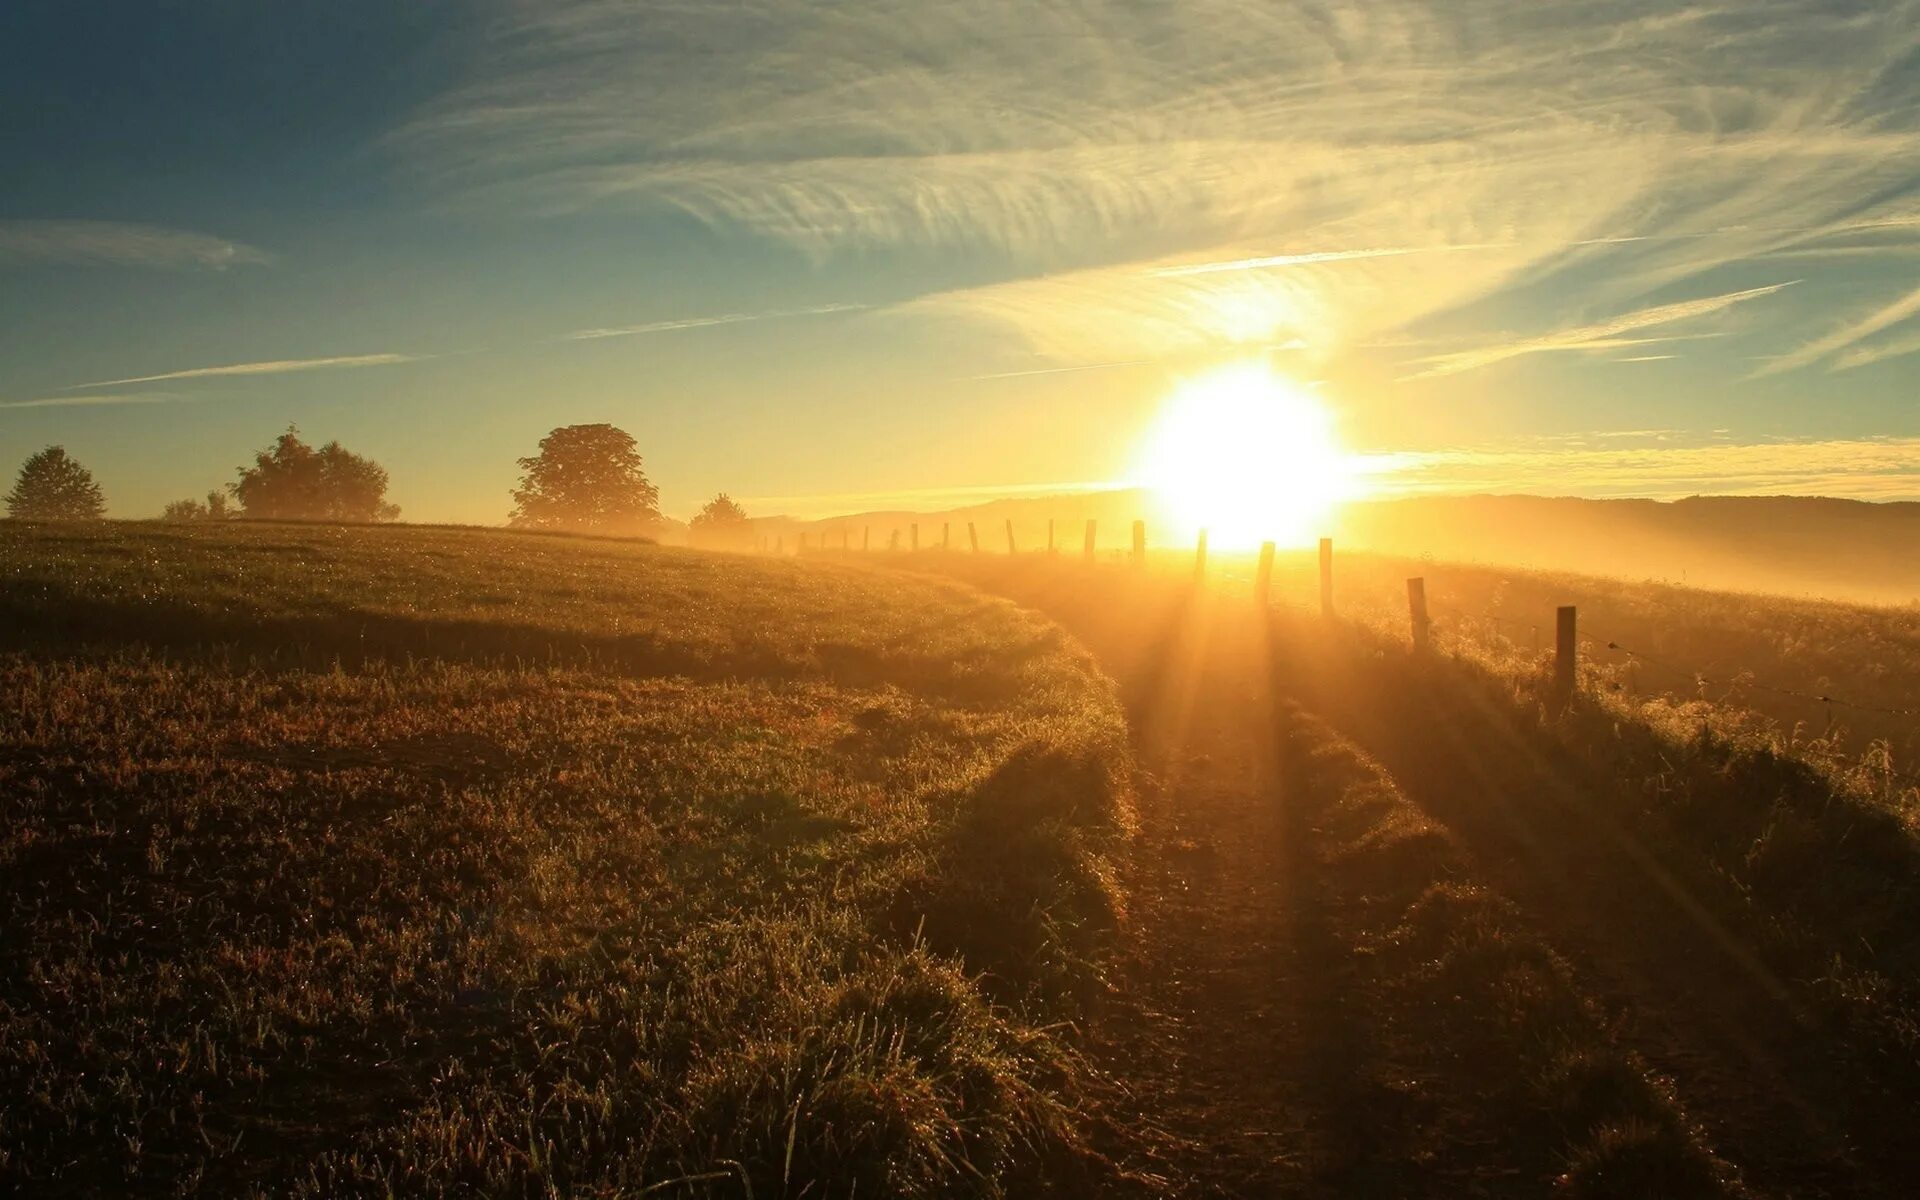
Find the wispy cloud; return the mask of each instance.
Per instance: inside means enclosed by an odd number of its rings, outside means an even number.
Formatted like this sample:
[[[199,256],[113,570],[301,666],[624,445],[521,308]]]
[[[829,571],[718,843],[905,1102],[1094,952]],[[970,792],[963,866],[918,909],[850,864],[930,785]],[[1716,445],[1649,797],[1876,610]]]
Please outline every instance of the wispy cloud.
[[[860,311],[869,306],[855,303],[836,303],[812,307],[665,320],[628,326],[577,330],[563,335],[561,341],[589,340],[671,332],[770,320]]]
[[[1152,364],[1156,360],[1146,359],[1132,359],[1109,362],[1076,364],[1065,366],[998,372],[960,377],[966,381],[987,381],[1044,376],[1091,371],[1127,368]]]
[[[1420,254],[1468,252],[1509,248],[1513,243],[1471,243],[1458,245],[1318,251],[1262,256],[1153,269],[1150,273],[1162,277],[1177,277],[1298,266],[1330,262],[1339,262]]]
[[[1609,349],[1664,340],[1660,338],[1622,338],[1635,331],[1705,317],[1746,301],[1776,294],[1796,281],[1791,281],[1642,309],[1605,321],[1511,342],[1420,359],[1428,368],[1406,378],[1421,378],[1453,374],[1476,369],[1518,357],[1539,353]]]
[[[1803,439],[1749,442],[1713,441],[1702,444],[1652,444],[1636,446],[1545,446],[1524,444],[1399,453],[1386,457],[1374,481],[1389,492],[1542,492],[1542,480],[1551,480],[1554,494],[1672,498],[1695,494],[1820,494],[1876,500],[1920,499],[1920,437],[1857,439]]]
[[[191,399],[188,395],[180,393],[156,392],[50,396],[22,400],[0,401],[0,409],[60,408],[175,403]]]
[[[1769,361],[1753,373],[1756,377],[1776,374],[1808,366],[1920,314],[1920,289],[1916,289],[1855,322]],[[1883,346],[1877,352],[1872,348],[1845,356],[1835,364],[1836,369],[1862,365],[1892,356]],[[1920,349],[1920,344],[1914,344],[1913,348]]]
[[[433,357],[392,353],[373,354],[309,359],[275,360],[193,368],[162,373],[72,385],[69,390],[75,390],[195,378],[253,376],[333,369],[361,368],[418,362]]]
[[[0,220],[0,266],[33,262],[161,268],[196,268],[221,269],[239,265],[261,265],[271,261],[270,254],[245,244],[205,234],[140,224],[77,220]]]
[[[1920,129],[1906,118],[1905,57],[1920,36],[1920,3],[1883,0],[1868,19],[1851,7],[1782,0],[1703,0],[1683,7],[1568,0],[1545,22],[1522,2],[1462,7],[1415,0],[1252,6],[1233,0],[1143,6],[1060,0],[984,0],[963,6],[884,0],[632,6],[619,0],[555,0],[513,8],[474,58],[472,74],[396,131],[390,144],[418,179],[452,205],[542,213],[619,210],[684,214],[715,228],[776,240],[821,259],[895,246],[991,250],[1000,280],[905,305],[912,318],[995,322],[1049,357],[1105,359],[1270,339],[1279,328],[1331,354],[1526,288],[1528,310],[1565,325],[1581,310],[1632,311],[1651,295],[1768,254],[1823,250],[1836,236],[1875,231],[1903,240],[1917,231],[1909,194],[1920,177]]]
[[[1920,335],[1911,334],[1906,337],[1854,348],[1833,358],[1832,369],[1836,371],[1845,371],[1892,359],[1920,353]]]

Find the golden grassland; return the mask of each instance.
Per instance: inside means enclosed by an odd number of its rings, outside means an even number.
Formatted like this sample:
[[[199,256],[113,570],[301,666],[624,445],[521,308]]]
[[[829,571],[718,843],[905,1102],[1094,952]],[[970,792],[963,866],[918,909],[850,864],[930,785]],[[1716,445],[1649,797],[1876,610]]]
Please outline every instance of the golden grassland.
[[[1408,637],[1407,577],[1424,578],[1436,641],[1460,652],[1518,662],[1552,652],[1556,607],[1573,604],[1579,610],[1580,652],[1590,688],[1697,713],[1713,711],[1723,723],[1737,716],[1748,733],[1768,738],[1784,751],[1827,761],[1847,760],[1920,778],[1920,610],[1743,592],[1709,590],[1631,579],[1632,563],[1620,563],[1621,577],[1531,571],[1505,567],[1386,557],[1340,551],[1336,560],[1336,602],[1342,617]],[[1277,563],[1274,594],[1296,608],[1317,605],[1317,565],[1310,554],[1283,554]],[[1222,569],[1243,577],[1252,573],[1247,563],[1229,560]]]
[[[1392,1130],[1412,1143],[1404,1152],[1438,1162],[1452,1145],[1504,1143],[1504,1153],[1535,1179],[1551,1179],[1562,1196],[1732,1197],[1746,1194],[1736,1168],[1716,1154],[1665,1078],[1614,1036],[1607,1010],[1588,994],[1537,921],[1481,877],[1455,834],[1416,805],[1380,765],[1318,718],[1297,710],[1293,714],[1301,823],[1311,826],[1323,887],[1358,901],[1330,906],[1335,937],[1355,953],[1347,992],[1362,1027],[1373,1031],[1374,1055],[1362,1068],[1368,1088],[1382,1096],[1451,1095],[1455,1102],[1435,1105],[1413,1130]]]
[[[1740,658],[1767,680],[1879,679],[1850,649],[1900,663],[1913,635],[1903,613],[1345,555],[1333,623],[1312,614],[1312,560],[1282,556],[1271,613],[1246,603],[1251,566],[1222,557],[1195,588],[1189,560],[1165,552],[1148,571],[1068,557],[942,554],[754,559],[589,539],[419,528],[1,526],[0,541],[0,1088],[0,1181],[42,1193],[842,1195],[1161,1194],[1169,1148],[1141,1099],[1194,1081],[1137,1077],[1080,1035],[1115,1016],[1106,981],[1129,941],[1125,869],[1134,822],[1130,741],[1205,685],[1212,720],[1255,698],[1285,771],[1273,794],[1290,906],[1270,919],[1330,1002],[1299,1081],[1301,1185],[1343,1192],[1437,1177],[1506,1194],[1732,1196],[1751,1171],[1786,1192],[1899,1165],[1920,1087],[1920,802],[1889,747],[1794,729],[1757,689],[1664,690],[1593,652],[1571,707],[1551,703],[1545,654],[1511,626],[1564,600],[1622,645],[1660,633],[1664,656]],[[1408,646],[1403,579],[1426,575],[1439,635],[1429,655]],[[1199,1082],[1223,1145],[1239,1135],[1233,1095]],[[1787,1095],[1820,1120],[1800,1127],[1745,1095]],[[1897,707],[1907,684],[1885,677],[1872,697]],[[1184,814],[1235,837],[1227,812]]]
[[[1509,1113],[1507,1130],[1486,1136],[1563,1146],[1564,1182],[1581,1195],[1718,1195],[1742,1188],[1669,1091],[1566,972],[1558,949],[1578,948],[1590,974],[1622,971],[1627,1004],[1647,1007],[1667,1062],[1696,1065],[1720,1052],[1733,1072],[1760,1060],[1854,1146],[1833,1152],[1895,1170],[1909,1149],[1902,1118],[1920,1098],[1920,796],[1875,766],[1794,738],[1732,697],[1683,701],[1616,688],[1612,669],[1597,665],[1565,711],[1552,702],[1549,659],[1520,646],[1442,637],[1428,655],[1413,651],[1403,621],[1356,605],[1351,571],[1343,616],[1329,622],[1295,604],[1266,617],[1267,639],[1239,653],[1272,658],[1269,679],[1311,761],[1289,792],[1321,854],[1350,872],[1335,904],[1348,928],[1339,936],[1375,973],[1355,982],[1355,1005],[1379,1004],[1370,1026],[1408,1062],[1484,1082],[1459,1108]],[[1204,592],[1172,555],[1145,572],[1120,564],[928,554],[902,564],[948,573],[1053,614],[1107,658],[1102,633],[1141,644],[1140,625],[1115,615],[1149,602],[1169,611],[1218,603],[1221,571]],[[1777,624],[1768,599],[1704,595],[1691,638],[1763,642]],[[1899,629],[1898,613],[1783,602],[1784,622],[1811,611],[1843,630],[1850,619]],[[1735,1126],[1724,1079],[1704,1088],[1701,1113]],[[1742,1153],[1817,1156],[1799,1131]],[[1502,575],[1544,595],[1600,581]],[[1756,615],[1759,631],[1724,623],[1743,606]],[[1835,634],[1822,651],[1839,660],[1847,640]],[[1684,611],[1689,597],[1668,593],[1657,602]],[[1378,578],[1398,578],[1403,564],[1385,563]]]
[[[220,1194],[632,1194],[679,1179],[679,1193],[794,1194],[821,1180],[867,1195],[1003,1194],[1076,1152],[1071,1053],[1054,1024],[1096,980],[1099,938],[1121,907],[1108,860],[1130,823],[1125,728],[1108,682],[1047,622],[958,586],[882,573],[715,556],[625,543],[456,531],[251,525],[0,528],[0,1178],[38,1194],[202,1190]]]
[[[1307,1194],[1473,1194],[1538,1194],[1547,1188],[1570,1197],[1735,1197],[1749,1194],[1736,1165],[1719,1156],[1671,1081],[1619,1036],[1613,1013],[1555,947],[1566,927],[1506,894],[1481,860],[1478,833],[1424,787],[1419,798],[1362,743],[1411,766],[1401,753],[1431,721],[1398,728],[1354,717],[1356,705],[1384,712],[1371,698],[1381,687],[1402,688],[1423,666],[1361,627],[1256,611],[1245,599],[1194,587],[1184,572],[993,556],[924,555],[897,560],[902,567],[954,575],[1053,615],[1098,653],[1136,709],[1177,684],[1163,657],[1168,641],[1197,640],[1209,662],[1201,685],[1237,695],[1267,687],[1283,771],[1277,841],[1295,848],[1285,857],[1295,912],[1275,918],[1302,946],[1334,1001],[1302,1107],[1323,1110],[1308,1118],[1301,1189]],[[1427,759],[1424,771],[1454,773],[1469,792],[1488,781],[1458,766]]]

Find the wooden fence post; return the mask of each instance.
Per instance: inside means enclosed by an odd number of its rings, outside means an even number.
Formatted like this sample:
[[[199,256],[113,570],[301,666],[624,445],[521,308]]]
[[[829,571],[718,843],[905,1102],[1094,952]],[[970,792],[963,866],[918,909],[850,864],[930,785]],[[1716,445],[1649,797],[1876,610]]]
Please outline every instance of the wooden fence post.
[[[1097,523],[1095,519],[1088,519],[1085,524],[1084,545],[1084,558],[1090,562],[1096,557],[1096,531]]]
[[[1331,618],[1334,612],[1333,593],[1333,539],[1324,537],[1319,540],[1320,592],[1320,604],[1323,617]]]
[[[975,523],[970,521],[968,524],[968,534],[970,542],[970,548],[973,553],[978,553],[979,549],[979,545],[976,527]]]
[[[869,552],[871,548],[871,525],[863,527],[863,543],[862,548],[863,552]]]
[[[1204,580],[1208,549],[1208,533],[1207,529],[1201,529],[1198,534],[1194,576],[1196,581]]]
[[[1271,580],[1276,546],[1274,542],[1262,542],[1259,556],[1255,587],[1255,598],[1257,603],[1263,607],[1270,603]]]
[[[950,549],[950,542],[951,522],[943,522],[943,527],[941,547],[943,551]]]
[[[1577,606],[1562,606],[1557,609],[1556,636],[1556,651],[1553,681],[1553,699],[1556,706],[1562,709],[1571,702],[1576,688],[1577,624]]]
[[[1425,652],[1429,646],[1430,625],[1423,577],[1411,577],[1406,582],[1413,644],[1416,651]]]
[[[1007,552],[1011,555],[1015,554],[1016,550],[1013,526],[1012,520],[1008,517],[1005,521],[1005,529],[1007,544]]]
[[[910,528],[911,546],[912,551],[917,553],[919,550],[918,522],[912,524]]]
[[[1133,564],[1136,568],[1145,566],[1146,543],[1145,521],[1137,518],[1133,523],[1132,529],[1133,551]]]

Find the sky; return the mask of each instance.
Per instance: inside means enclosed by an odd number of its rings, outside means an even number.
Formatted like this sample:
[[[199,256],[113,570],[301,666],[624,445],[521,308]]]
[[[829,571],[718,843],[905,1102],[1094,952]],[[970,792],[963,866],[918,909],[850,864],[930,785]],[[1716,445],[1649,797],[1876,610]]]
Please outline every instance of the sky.
[[[1259,358],[1319,399],[1378,490],[1630,495],[1805,493],[1920,500],[1920,3],[1473,0],[1295,3],[1207,0],[553,0],[543,3],[359,0],[12,0],[0,9],[0,470],[56,442],[94,471],[114,516],[141,517],[222,484],[288,424],[381,461],[407,520],[495,523],[505,518],[520,458],[553,426],[607,420],[634,434],[667,511],[684,516],[718,491],[801,516],[1128,481],[1165,397],[1219,366]]]

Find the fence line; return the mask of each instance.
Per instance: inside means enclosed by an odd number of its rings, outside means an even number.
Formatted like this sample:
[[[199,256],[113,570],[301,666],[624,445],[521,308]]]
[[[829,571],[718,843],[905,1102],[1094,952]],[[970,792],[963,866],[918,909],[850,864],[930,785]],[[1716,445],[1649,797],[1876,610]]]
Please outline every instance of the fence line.
[[[1730,676],[1683,666],[1666,657],[1649,656],[1596,629],[1592,638],[1583,640],[1582,646],[1626,655],[1626,666],[1649,666],[1676,680],[1690,682],[1698,694],[1715,685],[1728,689],[1718,700],[1701,694],[1700,698],[1719,706],[1742,705],[1737,692],[1748,690],[1827,706],[1827,732],[1833,729],[1835,708],[1897,718],[1920,718],[1920,708],[1883,706],[1851,700],[1826,691],[1817,692],[1779,686],[1757,678],[1750,670]],[[1890,746],[1887,760],[1877,771],[1889,780],[1920,788],[1920,771],[1905,771],[1892,767]],[[1453,616],[1490,621],[1498,625],[1526,626],[1538,633],[1539,626],[1516,618],[1487,613],[1471,615],[1452,609]]]
[[[1744,671],[1730,677],[1689,668],[1662,657],[1650,656],[1598,630],[1579,628],[1573,606],[1563,606],[1556,615],[1554,669],[1557,699],[1570,699],[1577,680],[1577,658],[1581,647],[1626,655],[1627,665],[1644,664],[1703,690],[1712,685],[1752,691],[1829,706],[1829,728],[1832,708],[1897,718],[1920,718],[1920,708],[1869,704],[1830,693],[1778,686]],[[1430,650],[1434,629],[1476,622],[1491,622],[1497,636],[1516,644],[1504,631],[1509,627],[1529,630],[1531,651],[1541,652],[1543,623],[1492,613],[1469,613],[1433,603],[1421,576],[1407,578],[1409,633],[1416,652]],[[1313,609],[1304,602],[1271,594],[1275,543],[1262,543],[1255,576],[1216,565],[1210,573],[1208,531],[1200,530],[1194,548],[1192,583],[1203,587],[1211,578],[1245,586],[1261,606],[1310,613]],[[1320,614],[1328,619],[1335,616],[1333,539],[1323,538],[1318,542]],[[1132,521],[1130,550],[1112,549],[1110,554],[1141,568],[1148,558],[1146,521]],[[1087,562],[1098,562],[1097,520],[1086,520],[1082,554]],[[756,550],[785,553],[785,533],[755,538]],[[1004,524],[1008,556],[1018,554],[1012,518]],[[970,551],[982,552],[975,522],[967,522]],[[951,550],[951,524],[943,523],[939,550]],[[1046,554],[1056,552],[1055,522],[1049,518]],[[862,528],[862,552],[871,552],[871,525]],[[912,549],[920,550],[918,523],[908,526]],[[899,550],[901,529],[890,531],[889,549]],[[849,530],[841,525],[841,550],[849,548]],[[829,545],[828,534],[823,530],[817,544],[824,551]],[[798,534],[799,550],[809,549],[807,534]],[[1889,769],[1891,777],[1909,778]]]

